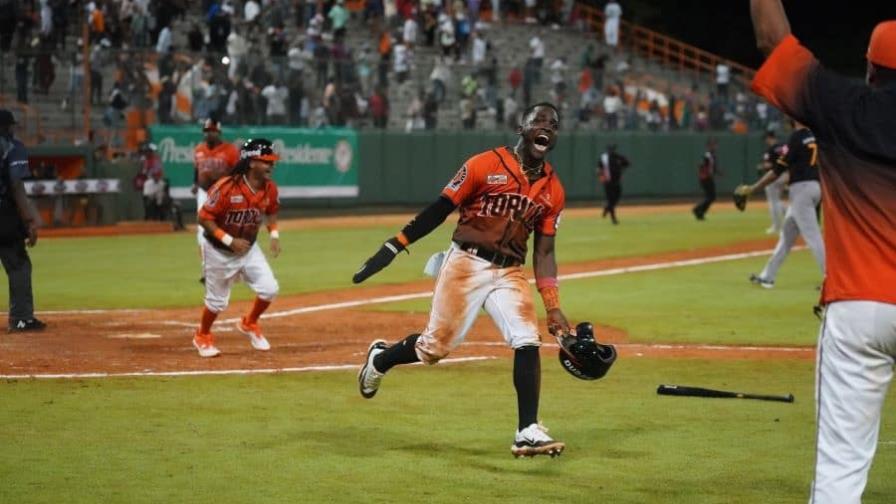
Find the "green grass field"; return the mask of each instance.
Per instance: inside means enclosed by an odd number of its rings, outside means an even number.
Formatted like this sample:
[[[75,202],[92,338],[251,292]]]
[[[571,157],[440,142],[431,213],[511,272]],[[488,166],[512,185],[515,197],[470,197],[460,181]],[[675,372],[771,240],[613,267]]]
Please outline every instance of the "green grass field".
[[[545,362],[541,417],[554,435],[568,443],[567,453],[557,459],[513,459],[508,452],[516,419],[509,360],[397,370],[388,376],[376,398],[367,402],[356,393],[354,372],[329,372],[271,376],[128,379],[3,383],[0,398],[0,444],[4,452],[0,460],[0,502],[147,502],[375,502],[490,503],[545,502],[568,503],[788,503],[805,501],[811,476],[813,436],[812,363],[807,361],[749,362],[633,359],[620,360],[605,380],[590,383],[574,380],[549,361]],[[796,394],[795,404],[737,400],[658,397],[654,390],[659,383],[700,384],[725,388]],[[891,503],[896,484],[888,475],[896,464],[896,444],[881,444],[865,503]],[[892,440],[896,419],[885,416],[883,440]]]
[[[270,375],[66,380],[5,380],[0,390],[0,503],[188,502],[427,503],[805,503],[812,473],[814,433],[813,362],[805,360],[753,361],[627,357],[620,360],[605,379],[593,383],[575,380],[561,370],[552,351],[543,352],[542,419],[554,435],[569,445],[559,459],[514,460],[509,451],[516,419],[510,359],[396,370],[387,377],[377,398],[366,402],[357,393],[354,370]],[[746,277],[763,265],[765,257],[638,273],[565,281],[560,292],[565,310],[572,320],[587,319],[627,331],[631,341],[812,346],[819,326],[810,309],[817,297],[818,272],[808,252],[796,252],[786,261],[774,290],[752,287]],[[202,296],[193,234],[43,240],[33,252],[38,309],[195,306]],[[564,219],[557,249],[561,263],[685,250],[761,238],[768,219],[764,209],[710,214],[708,221],[698,224],[688,213],[629,216],[621,209],[622,225],[578,217]],[[272,263],[285,295],[348,288],[353,271],[395,229],[389,226],[283,232],[284,254]],[[896,490],[896,430],[891,399],[884,411],[881,441],[864,500],[866,504],[890,503]],[[797,395],[795,404],[737,400],[657,397],[654,390],[659,383],[677,383],[745,391]],[[376,285],[421,280],[420,269],[430,253],[446,246],[452,226],[447,224],[370,281]],[[369,308],[404,312],[429,310],[428,299]],[[246,299],[249,291],[241,287],[234,297]]]
[[[203,294],[203,288],[197,281],[201,272],[194,233],[184,232],[170,235],[45,239],[30,251],[34,265],[34,288],[38,309],[108,308],[136,308],[194,306]],[[558,238],[557,253],[560,262],[574,262],[699,248],[760,238],[768,217],[761,208],[746,213],[720,212],[709,216],[707,221],[698,224],[689,213],[681,212],[625,218],[624,208],[620,213],[624,225],[613,227],[606,220],[578,217],[564,218]],[[373,254],[384,240],[398,231],[401,226],[368,226],[355,229],[323,229],[283,231],[280,236],[284,254],[271,261],[284,295],[350,287],[352,275],[366,258]],[[451,218],[436,231],[413,246],[411,255],[402,255],[387,270],[367,281],[371,284],[398,283],[423,278],[421,271],[429,255],[448,246],[455,217]],[[236,289],[233,299],[250,299],[247,289]],[[7,292],[0,293],[0,302],[7,303]],[[267,248],[267,237],[259,238]]]

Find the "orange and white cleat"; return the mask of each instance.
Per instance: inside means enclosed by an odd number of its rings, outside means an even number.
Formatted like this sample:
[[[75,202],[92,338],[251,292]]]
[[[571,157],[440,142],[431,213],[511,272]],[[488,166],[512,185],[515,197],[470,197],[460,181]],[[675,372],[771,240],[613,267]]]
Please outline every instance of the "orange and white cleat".
[[[193,345],[197,350],[200,356],[206,358],[215,357],[219,355],[220,351],[214,344],[214,339],[211,333],[202,334],[197,330],[192,341]]]
[[[246,317],[242,317],[240,321],[236,323],[236,327],[240,332],[248,337],[253,348],[257,350],[264,351],[270,350],[270,345],[262,333],[258,323],[249,323],[246,319]]]

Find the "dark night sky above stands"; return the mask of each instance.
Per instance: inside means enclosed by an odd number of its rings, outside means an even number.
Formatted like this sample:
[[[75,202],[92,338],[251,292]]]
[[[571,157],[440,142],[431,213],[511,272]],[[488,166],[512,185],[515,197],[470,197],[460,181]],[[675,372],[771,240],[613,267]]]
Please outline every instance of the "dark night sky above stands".
[[[664,33],[694,45],[755,68],[761,64],[763,58],[756,48],[749,13],[749,0],[619,0],[624,10],[623,18]],[[896,19],[896,1],[852,0],[848,1],[814,0],[784,0],[784,6],[790,20],[793,33],[828,67],[851,76],[862,77],[865,71],[865,53],[871,30],[877,22],[886,19]]]

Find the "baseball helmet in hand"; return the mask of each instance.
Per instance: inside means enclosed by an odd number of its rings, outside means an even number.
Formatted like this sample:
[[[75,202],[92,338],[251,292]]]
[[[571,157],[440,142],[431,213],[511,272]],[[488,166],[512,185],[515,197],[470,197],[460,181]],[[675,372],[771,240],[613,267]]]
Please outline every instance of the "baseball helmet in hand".
[[[577,378],[584,380],[595,380],[604,376],[617,358],[617,353],[614,346],[601,344],[594,339],[593,325],[589,322],[581,322],[576,327],[575,331],[557,336],[560,347],[558,358],[563,368]]]

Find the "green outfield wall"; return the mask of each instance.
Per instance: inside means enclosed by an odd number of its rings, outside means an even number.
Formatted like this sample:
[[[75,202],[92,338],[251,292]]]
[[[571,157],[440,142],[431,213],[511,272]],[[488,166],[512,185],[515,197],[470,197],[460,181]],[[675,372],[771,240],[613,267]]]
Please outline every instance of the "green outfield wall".
[[[571,201],[579,201],[601,198],[603,193],[598,181],[596,168],[599,156],[609,143],[616,143],[619,152],[628,157],[632,164],[623,177],[624,196],[642,199],[661,199],[691,197],[701,193],[697,179],[697,169],[705,149],[707,135],[688,133],[622,133],[564,132],[549,158],[558,171]],[[417,204],[432,201],[465,159],[474,154],[497,146],[515,143],[516,135],[486,132],[424,133],[364,132],[359,134],[359,204]],[[722,174],[716,183],[719,193],[730,192],[738,184],[756,177],[755,167],[764,151],[761,135],[743,135],[723,134],[714,136],[718,141],[717,154]]]
[[[299,146],[313,144],[342,154],[330,156],[319,164],[279,163],[274,177],[297,187],[315,188],[326,185],[351,189],[323,197],[319,191],[296,191],[283,199],[284,207],[347,208],[358,206],[415,206],[433,201],[462,163],[473,154],[502,145],[512,145],[517,137],[511,132],[421,132],[408,134],[399,132],[335,130],[325,135],[322,130],[259,127],[246,131],[236,127],[230,133],[285,139]],[[690,133],[605,133],[565,131],[549,158],[558,170],[571,203],[602,199],[604,193],[598,182],[596,168],[600,153],[612,142],[633,163],[624,176],[624,198],[644,200],[696,198],[700,193],[696,175],[709,135]],[[738,184],[756,178],[755,168],[764,150],[761,135],[726,134],[712,135],[718,139],[717,155],[722,172],[717,185],[720,195],[730,191]],[[176,148],[181,155],[164,157],[166,174],[172,181],[185,210],[194,208],[186,186],[193,178],[188,154],[199,139],[198,129],[191,126],[169,126],[155,130],[169,150]],[[92,171],[106,175],[126,171],[124,185],[129,186],[132,168],[106,166],[98,162]],[[119,201],[120,215],[132,218],[139,210],[139,201],[133,204]],[[121,194],[122,201],[134,197],[132,193]],[[225,130],[223,135],[229,140],[236,138]]]

